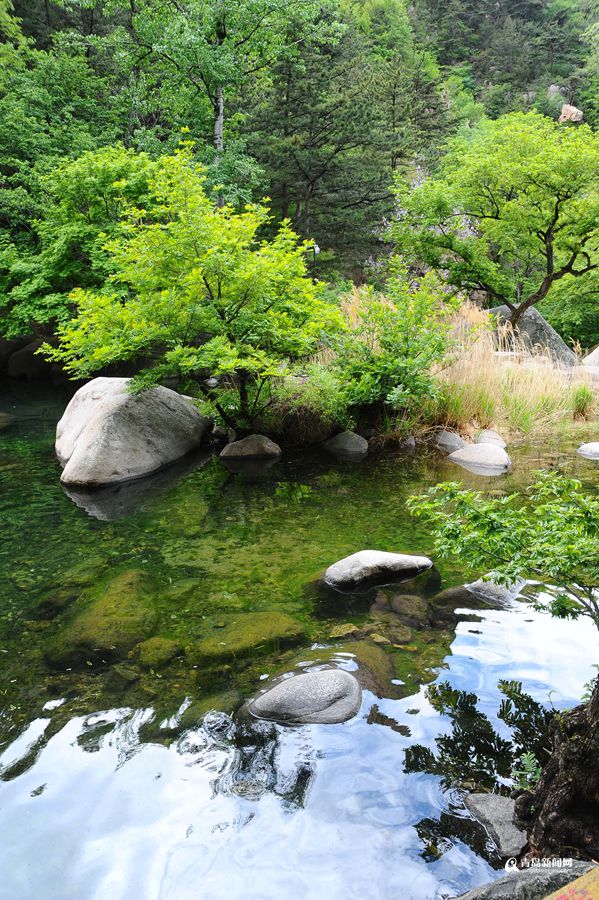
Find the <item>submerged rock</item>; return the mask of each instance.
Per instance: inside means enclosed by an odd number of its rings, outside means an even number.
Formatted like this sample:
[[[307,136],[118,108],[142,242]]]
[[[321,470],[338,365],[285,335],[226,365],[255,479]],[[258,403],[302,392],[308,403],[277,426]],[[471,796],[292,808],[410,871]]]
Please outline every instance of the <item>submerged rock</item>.
[[[241,613],[229,624],[216,628],[214,634],[201,640],[191,652],[192,657],[197,655],[197,664],[210,664],[230,657],[242,658],[251,654],[266,653],[280,645],[290,645],[302,639],[305,633],[304,625],[281,612],[267,612]]]
[[[447,453],[451,453],[467,446],[467,444],[457,433],[443,429],[434,436],[434,442],[437,447]]]
[[[310,723],[328,724],[339,723],[351,718],[358,712],[361,704],[361,689],[358,681],[353,675],[340,669],[326,669],[320,671],[304,673],[287,678],[257,697],[249,706],[250,713],[256,717],[283,722],[303,724]]]
[[[573,860],[571,866],[558,868],[531,868],[520,870],[515,870],[508,875],[490,883],[476,888],[460,896],[457,900],[543,900],[547,895],[564,887],[596,866],[592,863]]]
[[[511,459],[503,448],[493,444],[481,443],[465,447],[450,454],[447,459],[476,474],[491,476],[505,473],[511,465]]]
[[[136,479],[157,471],[198,447],[211,428],[211,420],[201,415],[190,400],[165,387],[155,387],[138,394],[129,393],[129,378],[101,378],[93,380],[78,390],[68,405],[57,427],[55,448],[59,460],[64,467],[61,478],[62,484],[95,487]]]
[[[167,665],[170,661],[183,652],[182,646],[177,642],[168,638],[158,636],[147,639],[138,645],[137,649],[140,665],[148,669],[154,669]]]
[[[60,668],[95,662],[105,663],[126,657],[129,650],[152,634],[158,619],[143,572],[132,570],[116,576],[97,598],[75,613],[46,644],[45,657],[51,665]]]
[[[482,444],[490,444],[498,446],[505,450],[507,444],[500,434],[494,430],[484,429],[479,434],[475,443]]]
[[[525,580],[521,579],[508,585],[503,585],[489,579],[480,579],[465,585],[466,590],[490,603],[499,604],[509,603],[519,596],[525,584]]]
[[[329,567],[324,574],[324,580],[327,585],[340,590],[349,590],[367,584],[405,580],[414,577],[432,566],[432,562],[427,557],[393,553],[375,550],[363,550],[342,559]]]
[[[511,798],[496,794],[484,793],[472,793],[467,796],[464,801],[466,807],[471,813],[487,830],[497,847],[502,858],[517,857],[527,842],[526,834],[515,826],[513,821],[515,801]]]
[[[577,450],[578,454],[588,459],[595,460],[599,459],[599,441],[597,442],[591,442],[583,444]]]
[[[221,452],[220,457],[224,459],[267,459],[280,457],[282,453],[281,448],[274,442],[264,435],[256,434],[252,434],[240,440],[227,444]]]
[[[323,448],[333,455],[343,459],[358,459],[363,458],[367,455],[369,446],[367,440],[354,432],[349,431],[345,431],[323,442]]]

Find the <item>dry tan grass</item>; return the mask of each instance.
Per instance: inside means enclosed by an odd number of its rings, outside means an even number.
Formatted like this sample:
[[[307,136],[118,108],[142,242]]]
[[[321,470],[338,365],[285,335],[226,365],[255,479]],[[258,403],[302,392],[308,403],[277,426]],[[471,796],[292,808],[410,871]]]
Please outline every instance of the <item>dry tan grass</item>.
[[[561,368],[555,365],[547,353],[531,351],[514,333],[510,325],[500,327],[498,335],[492,333],[488,314],[474,305],[465,303],[456,319],[455,332],[456,347],[450,364],[436,375],[443,386],[443,400],[438,404],[437,415],[440,423],[465,431],[494,426],[513,437],[519,434],[532,436],[557,427],[577,417],[589,418],[599,410],[599,383],[582,370]]]

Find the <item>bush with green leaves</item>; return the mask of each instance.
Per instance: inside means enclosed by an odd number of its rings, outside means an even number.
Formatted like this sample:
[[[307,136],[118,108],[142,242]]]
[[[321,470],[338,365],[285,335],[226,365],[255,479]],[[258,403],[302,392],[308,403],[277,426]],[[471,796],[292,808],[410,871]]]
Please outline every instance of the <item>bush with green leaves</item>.
[[[457,302],[444,294],[437,279],[430,273],[416,286],[412,285],[403,266],[395,258],[383,295],[376,294],[373,289],[365,289],[357,314],[357,321],[352,329],[341,333],[335,347],[337,355],[334,365],[345,388],[348,407],[387,406],[394,410],[406,409],[422,398],[434,396],[438,390],[433,374],[434,368],[443,361],[449,350],[453,315]]]
[[[599,628],[599,499],[585,492],[579,481],[554,472],[539,471],[527,490],[499,496],[485,496],[482,492],[467,490],[457,483],[440,483],[425,494],[408,498],[408,507],[413,514],[432,526],[436,554],[459,560],[478,575],[483,571],[497,583],[508,585],[523,579],[538,580],[552,589],[550,597],[530,600],[533,605],[561,618],[589,617]]]
[[[228,206],[214,206],[204,191],[204,169],[193,161],[190,146],[184,146],[175,155],[160,158],[149,185],[149,209],[127,208],[116,234],[106,245],[112,272],[103,290],[77,290],[71,295],[77,309],[75,319],[59,327],[59,348],[44,348],[49,358],[62,362],[74,377],[87,377],[113,363],[150,358],[150,363],[134,378],[133,387],[139,390],[173,376],[196,387],[228,425],[249,428],[270,403],[270,382],[289,373],[293,362],[314,353],[324,332],[331,332],[342,325],[338,310],[321,299],[321,287],[307,275],[306,254],[311,245],[299,241],[287,220],[281,223],[272,241],[261,239],[260,232],[270,220],[268,208],[259,204],[247,205],[240,214]]]

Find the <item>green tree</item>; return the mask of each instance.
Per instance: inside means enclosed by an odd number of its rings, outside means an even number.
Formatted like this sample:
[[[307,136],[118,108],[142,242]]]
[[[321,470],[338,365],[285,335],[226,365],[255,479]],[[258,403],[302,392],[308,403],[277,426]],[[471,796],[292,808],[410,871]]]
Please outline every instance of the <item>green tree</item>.
[[[559,281],[577,282],[582,290],[585,279],[599,267],[599,137],[588,126],[564,127],[539,114],[512,113],[494,121],[485,120],[469,133],[462,134],[451,143],[437,173],[412,188],[404,181],[398,185],[399,220],[393,230],[398,250],[412,263],[425,264],[439,273],[450,285],[462,290],[483,290],[491,301],[508,305],[514,325],[528,308],[548,297]]]
[[[436,552],[443,557],[458,559],[477,573],[486,572],[498,583],[510,584],[522,579],[538,580],[556,589],[547,604],[552,615],[563,618],[589,617],[599,629],[599,500],[583,491],[580,482],[555,473],[539,472],[533,484],[523,493],[517,492],[499,497],[487,497],[480,492],[465,490],[457,483],[441,483],[422,496],[409,498],[408,507],[411,512],[432,526]],[[545,609],[542,600],[532,602]]]
[[[33,226],[38,239],[35,248],[29,251],[8,243],[0,250],[0,332],[10,336],[29,332],[33,328],[52,331],[56,324],[70,319],[74,309],[68,294],[76,287],[87,288],[102,286],[109,274],[109,259],[104,247],[108,236],[115,232],[126,204],[147,205],[149,181],[154,165],[148,157],[117,145],[85,153],[76,160],[66,160],[39,181],[45,202],[44,210]]]
[[[76,318],[59,329],[60,345],[56,350],[45,347],[49,356],[64,363],[67,370],[77,376],[88,376],[110,363],[150,356],[153,362],[138,375],[135,384],[139,389],[172,375],[194,384],[228,424],[249,427],[268,404],[271,379],[285,376],[290,362],[314,352],[325,329],[332,330],[340,323],[338,313],[320,298],[321,288],[307,276],[305,256],[309,245],[301,244],[285,220],[271,241],[260,240],[259,231],[269,222],[269,212],[263,205],[249,205],[239,214],[230,207],[214,207],[204,191],[204,171],[192,161],[190,148],[183,148],[173,156],[161,158],[149,189],[154,210],[129,209],[120,232],[107,246],[114,271],[104,292],[77,290],[72,296],[77,306]]]

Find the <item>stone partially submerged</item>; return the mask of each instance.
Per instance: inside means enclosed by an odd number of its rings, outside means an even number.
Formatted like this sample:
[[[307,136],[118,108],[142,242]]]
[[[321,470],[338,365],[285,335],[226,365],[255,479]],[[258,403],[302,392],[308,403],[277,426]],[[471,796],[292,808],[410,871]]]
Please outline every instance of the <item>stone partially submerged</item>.
[[[432,567],[432,562],[427,557],[386,552],[375,550],[363,550],[344,558],[332,565],[325,571],[323,580],[328,585],[338,590],[350,590],[378,583],[392,583],[412,578]]]
[[[221,452],[220,457],[224,459],[247,460],[277,459],[282,453],[280,446],[265,436],[258,434],[253,434],[241,439],[227,444]]]
[[[341,459],[362,459],[367,455],[369,447],[367,440],[354,432],[349,431],[345,431],[327,440],[323,443],[323,447],[331,454]]]
[[[582,444],[577,450],[578,454],[588,459],[595,460],[599,460],[599,441]]]
[[[495,476],[507,472],[511,465],[511,459],[503,448],[495,444],[481,443],[467,446],[450,454],[448,459],[453,462],[474,473],[489,476]]]
[[[306,724],[310,723],[331,724],[343,722],[355,716],[361,706],[362,692],[359,682],[352,674],[340,669],[326,669],[292,676],[283,680],[256,698],[249,706],[250,712],[254,717],[293,724]]]
[[[467,446],[467,443],[455,432],[444,429],[434,435],[434,442],[437,448],[447,453],[451,453]]]
[[[66,485],[98,487],[136,479],[158,471],[198,447],[211,428],[211,420],[201,415],[190,400],[169,389],[159,386],[137,394],[131,393],[128,388],[130,378],[99,378],[93,380],[78,390],[70,402],[57,426],[55,450],[63,468],[61,482]]]
[[[498,432],[488,429],[484,429],[477,437],[476,443],[481,444],[492,444],[505,449],[507,445],[506,442]]]
[[[515,869],[507,875],[459,896],[458,900],[542,900],[553,892],[565,887],[577,878],[594,868],[594,863],[573,860],[570,865],[561,867],[547,868],[536,867],[521,870]],[[564,893],[564,898],[570,897],[574,900],[577,894],[571,895]]]
[[[517,857],[524,847],[527,841],[526,834],[514,825],[514,799],[497,794],[485,793],[472,793],[467,796],[464,801],[466,808],[486,829],[497,847],[502,858]]]

